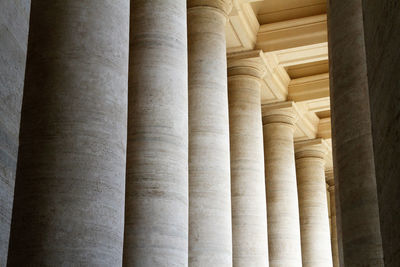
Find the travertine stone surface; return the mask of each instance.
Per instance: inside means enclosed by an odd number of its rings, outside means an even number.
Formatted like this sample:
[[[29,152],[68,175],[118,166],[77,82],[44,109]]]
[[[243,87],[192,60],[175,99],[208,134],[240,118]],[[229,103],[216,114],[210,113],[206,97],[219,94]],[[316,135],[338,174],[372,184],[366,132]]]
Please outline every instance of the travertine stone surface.
[[[229,122],[228,107],[226,49],[225,32],[226,14],[224,10],[228,9],[223,1],[194,1],[188,0],[188,39],[189,61],[189,195],[189,263],[190,267],[201,266],[232,266],[232,244],[230,178]],[[222,10],[212,5],[217,2],[224,3]]]
[[[325,157],[328,151],[328,145],[321,138],[316,140],[304,141],[295,143],[296,170],[299,201],[302,259],[303,267],[313,267],[317,266],[332,267],[332,256],[330,236],[330,231],[325,175]]]
[[[227,16],[231,12],[233,5],[233,0],[189,0],[187,1],[188,9],[195,8],[200,8],[207,7],[215,9],[219,11],[221,11]]]
[[[230,122],[231,176],[233,255],[233,266],[238,267],[259,266],[257,267],[268,266],[268,248],[266,206],[264,160],[261,108],[261,79],[264,74],[263,69],[243,62],[241,66],[239,61],[239,65],[228,67],[229,116]]]
[[[340,267],[339,260],[338,240],[337,239],[337,227],[336,212],[335,189],[333,173],[332,171],[328,171],[325,173],[326,179],[326,180],[329,186],[328,190],[329,194],[328,198],[329,198],[331,221],[331,228],[330,226],[331,232],[331,245],[332,251],[333,267]]]
[[[338,231],[343,252],[341,256],[342,266],[383,266],[382,240],[381,239],[373,149],[367,75],[366,58],[361,0],[338,1],[330,0],[328,16],[330,71],[331,111],[332,115],[332,139],[335,181],[336,188],[340,197],[336,199],[341,209],[336,211],[341,213]]]
[[[400,0],[383,0],[379,1],[369,0],[363,0],[363,14],[367,60],[372,131],[374,146],[374,154],[378,194],[380,219],[385,267],[400,267],[400,203],[399,199],[400,193],[400,166],[399,162],[400,154],[400,86],[399,80],[400,74]]]
[[[16,167],[18,148],[18,141],[20,121],[20,114],[25,71],[25,66],[28,36],[30,5],[31,0],[2,0],[0,3],[0,266],[6,266],[11,219]]]
[[[268,234],[269,263],[271,267],[298,267],[302,265],[298,200],[296,176],[293,137],[296,118],[292,102],[284,103],[285,108],[275,105],[263,106],[263,120],[266,185],[267,206]]]
[[[21,123],[20,142],[10,243],[8,266],[120,266],[122,262],[126,143],[126,136],[129,29],[129,0],[106,1],[70,0],[32,0],[29,42]]]
[[[131,44],[130,57],[128,141],[125,228],[124,253],[124,266],[152,267],[157,266],[188,266],[188,105],[186,0],[136,0],[131,2]]]

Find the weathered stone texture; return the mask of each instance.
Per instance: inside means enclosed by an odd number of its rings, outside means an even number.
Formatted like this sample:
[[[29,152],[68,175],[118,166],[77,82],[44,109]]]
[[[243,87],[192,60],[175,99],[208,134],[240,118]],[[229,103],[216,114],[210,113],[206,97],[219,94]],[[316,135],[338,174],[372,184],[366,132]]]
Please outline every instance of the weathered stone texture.
[[[341,253],[341,265],[348,266],[383,266],[382,240],[380,230],[378,204],[371,126],[365,47],[361,0],[338,1],[330,0],[328,15],[330,74],[331,107],[332,117],[332,137],[335,183],[338,196],[337,201],[339,248],[344,253]]]
[[[127,118],[127,100],[129,33],[129,0],[68,0],[33,0],[31,8],[31,19],[21,124],[20,142],[10,243],[8,266],[121,266],[122,262],[124,203]]]
[[[22,101],[28,34],[30,4],[31,0],[2,0],[0,3],[0,266],[6,266],[8,246],[14,190],[15,176],[18,148],[18,143],[20,119],[20,113]]]
[[[400,171],[400,80],[400,2],[396,0],[383,0],[379,1],[363,0],[365,36],[369,89],[374,154],[379,203],[380,221],[384,254],[385,266],[390,267],[400,266]]]
[[[327,152],[327,147],[323,141],[318,140],[299,142],[295,144],[296,152],[296,169],[299,203],[300,218],[301,238],[302,262],[302,267],[312,267],[317,266],[332,267],[332,255],[330,237],[330,232],[328,208],[325,175],[325,156]]]
[[[227,75],[226,42],[225,31],[226,15],[222,9],[209,5],[211,1],[205,1],[189,0],[188,5],[188,36],[189,66],[189,217],[189,265],[193,267],[200,266],[213,266],[228,267],[232,265],[232,244],[230,178],[229,121],[228,108]]]
[[[293,138],[294,140],[294,120],[292,116],[278,114],[267,117],[263,117],[263,124],[265,163],[266,189],[267,204],[269,265],[272,267],[298,267],[302,265],[298,198],[296,178],[296,173]]]
[[[186,0],[131,0],[131,40],[129,80],[128,150],[127,157],[126,206],[124,252],[124,266],[150,267],[155,266],[188,266],[188,260],[188,89],[187,74],[188,70],[187,53]]]
[[[229,109],[230,127],[231,173],[232,217],[233,247],[233,265],[236,267],[245,267],[249,266],[268,267],[268,249],[267,226],[265,181],[263,143],[263,136],[261,110],[261,95],[260,97],[262,71],[257,71],[251,67],[234,67],[229,69]],[[253,70],[258,74],[252,75]]]

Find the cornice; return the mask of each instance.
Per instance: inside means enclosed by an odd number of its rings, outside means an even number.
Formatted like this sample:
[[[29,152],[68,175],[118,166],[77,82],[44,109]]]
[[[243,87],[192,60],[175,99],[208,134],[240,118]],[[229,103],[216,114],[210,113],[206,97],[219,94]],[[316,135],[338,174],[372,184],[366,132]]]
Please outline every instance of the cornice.
[[[233,0],[233,8],[229,16],[229,24],[228,26],[232,39],[239,43],[231,42],[227,41],[227,49],[228,53],[247,50],[252,50],[255,46],[260,25],[256,16],[249,2],[260,1],[258,0]]]
[[[287,49],[295,47],[303,46],[327,42],[327,18],[326,13],[322,15],[312,16],[303,18],[268,24],[261,25],[257,37],[256,49],[261,49],[265,52]]]
[[[279,61],[282,66],[286,67],[320,61],[328,60],[328,45],[327,41],[322,43],[312,44],[311,45],[301,46],[293,48],[285,49],[273,52],[268,53],[275,53]]]
[[[325,98],[330,96],[329,85],[329,73],[321,74],[291,80],[288,87],[288,99],[298,102],[313,100],[321,98]]]
[[[261,53],[260,56],[261,60],[263,61],[267,68],[267,73],[265,77],[265,81],[271,91],[275,97],[276,101],[283,101],[287,100],[288,90],[288,86],[290,82],[290,78],[283,66],[280,65],[276,55],[272,54]]]

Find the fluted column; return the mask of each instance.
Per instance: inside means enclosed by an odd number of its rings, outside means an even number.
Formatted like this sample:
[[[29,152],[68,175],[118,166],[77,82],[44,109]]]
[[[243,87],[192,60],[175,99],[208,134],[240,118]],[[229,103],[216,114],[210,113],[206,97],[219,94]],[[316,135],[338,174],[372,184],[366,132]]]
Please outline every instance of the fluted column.
[[[232,265],[232,244],[230,178],[229,122],[228,108],[225,27],[227,16],[231,8],[231,1],[225,0],[188,0],[188,40],[189,62],[189,199],[189,265],[193,267],[198,266],[218,266],[223,267]]]
[[[32,0],[27,63],[21,121],[20,142],[10,243],[8,266],[121,266],[122,262],[126,143],[126,136],[129,28],[129,0],[123,0],[69,0]]]
[[[328,19],[331,105],[332,121],[332,141],[335,183],[337,193],[338,211],[338,233],[340,257],[343,266],[384,266],[379,214],[372,135],[366,55],[364,34],[363,1],[359,0],[337,1],[329,0]]]
[[[330,222],[331,242],[332,253],[333,263],[333,267],[338,267],[340,266],[339,262],[339,258],[337,234],[336,210],[335,192],[335,188],[333,174],[332,170],[325,172],[326,176],[326,180],[329,186],[328,189],[329,194],[328,199],[329,197],[330,211],[331,218]]]
[[[294,128],[296,120],[296,114],[293,102],[287,102],[263,106],[263,121],[266,185],[267,207],[268,229],[269,263],[271,267],[297,267],[302,265],[298,201],[296,178],[294,147]]]
[[[325,174],[325,157],[328,151],[327,143],[321,139],[314,140],[295,143],[296,169],[298,189],[300,218],[302,259],[303,267],[323,266],[326,267],[332,266],[332,260],[330,234],[329,218],[326,189]]]
[[[261,104],[261,98],[260,94],[263,70],[259,65],[243,62],[237,62],[228,68],[229,114],[230,124],[231,174],[232,217],[233,247],[233,263],[234,267],[263,266],[268,266],[268,249],[267,228],[265,182]]]
[[[124,266],[152,267],[157,266],[187,266],[188,262],[188,111],[187,78],[187,45],[186,0],[131,0],[131,40],[129,82],[128,148],[127,167],[125,228],[124,251]]]

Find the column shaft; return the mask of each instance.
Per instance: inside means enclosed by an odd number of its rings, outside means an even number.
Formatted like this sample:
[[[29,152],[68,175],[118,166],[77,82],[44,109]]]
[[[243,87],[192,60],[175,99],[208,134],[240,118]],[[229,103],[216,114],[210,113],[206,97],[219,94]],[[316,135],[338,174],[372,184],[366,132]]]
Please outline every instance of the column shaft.
[[[362,0],[336,1],[330,0],[329,5],[328,19],[329,39],[330,73],[331,110],[332,114],[332,140],[335,182],[336,188],[339,198],[336,199],[340,208],[337,212],[340,219],[338,232],[342,254],[341,258],[343,266],[383,266],[383,257],[377,194],[371,125],[364,33]]]
[[[0,100],[0,266],[6,266],[10,231],[17,161],[19,139],[20,119],[25,73],[30,11],[30,0],[2,0],[0,3]]]
[[[9,254],[8,266],[120,266],[122,262],[125,172],[128,64],[129,34],[129,0],[106,1],[70,0],[32,0],[28,54],[21,121],[20,142]]]
[[[261,109],[261,98],[260,94],[261,84],[261,72],[255,68],[247,67],[233,67],[228,69],[229,73],[228,83],[229,91],[230,144],[231,152],[231,173],[232,217],[233,247],[233,264],[235,267],[262,266],[268,266],[268,249],[266,205],[263,139]]]
[[[321,140],[315,140],[296,143],[296,169],[298,189],[300,218],[302,259],[303,267],[323,266],[327,267],[332,266],[332,260],[329,219],[324,166],[324,157],[327,151],[325,143]]]
[[[223,1],[204,1],[188,0],[189,87],[189,195],[190,199],[189,216],[189,265],[193,267],[198,266],[232,266],[232,242],[230,186],[229,118],[228,113],[227,78],[226,46],[225,33],[226,13],[220,8],[229,6]]]
[[[131,39],[129,83],[128,145],[124,253],[124,266],[187,266],[188,258],[188,124],[187,49],[186,0],[131,0]]]
[[[336,213],[335,192],[335,186],[331,185],[328,190],[329,190],[330,207],[331,213],[331,245],[332,249],[333,267],[339,267],[339,253],[338,249],[337,232]]]
[[[301,256],[299,215],[294,150],[293,136],[294,134],[294,115],[290,112],[287,114],[279,113],[266,116],[263,111],[264,135],[265,170],[266,180],[267,211],[268,225],[268,233],[269,263],[271,267],[299,267],[302,263]]]

